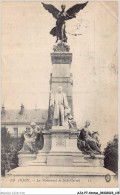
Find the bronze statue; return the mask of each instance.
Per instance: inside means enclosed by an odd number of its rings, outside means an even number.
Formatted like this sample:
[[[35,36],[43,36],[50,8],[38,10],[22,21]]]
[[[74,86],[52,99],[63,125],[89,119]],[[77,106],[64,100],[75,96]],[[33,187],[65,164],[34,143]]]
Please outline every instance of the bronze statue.
[[[65,29],[66,25],[65,27],[65,21],[76,17],[76,13],[77,13],[86,6],[88,2],[80,4],[77,4],[70,8],[66,11],[65,10],[65,5],[61,5],[61,7],[62,11],[60,11],[52,5],[50,4],[48,4],[42,3],[44,8],[50,12],[48,13],[52,13],[53,17],[57,20],[56,22],[56,26],[50,31],[50,35],[51,33],[52,35],[57,37],[56,43],[59,39],[60,40],[63,42],[67,42],[67,38]]]

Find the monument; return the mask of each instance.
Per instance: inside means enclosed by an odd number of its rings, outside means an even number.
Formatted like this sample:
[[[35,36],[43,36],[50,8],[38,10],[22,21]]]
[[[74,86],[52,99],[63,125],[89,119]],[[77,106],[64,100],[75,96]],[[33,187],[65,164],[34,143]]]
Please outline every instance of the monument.
[[[50,76],[50,93],[49,97],[48,118],[45,127],[42,131],[44,142],[42,149],[34,152],[30,152],[20,151],[18,156],[19,160],[19,167],[14,169],[7,173],[7,178],[11,177],[21,178],[19,177],[32,179],[34,183],[36,178],[40,180],[40,182],[35,184],[36,187],[85,187],[87,186],[94,187],[95,181],[97,185],[102,187],[104,181],[104,186],[109,187],[114,180],[115,174],[112,172],[104,168],[104,156],[101,154],[99,142],[96,137],[90,134],[85,127],[80,135],[77,128],[76,123],[74,119],[73,100],[72,92],[73,84],[72,74],[70,72],[72,60],[72,53],[70,53],[70,47],[64,42],[67,42],[67,38],[65,28],[65,21],[72,18],[76,17],[76,13],[85,7],[87,3],[75,5],[66,12],[65,11],[65,6],[62,5],[62,11],[57,10],[53,5],[48,5],[43,3],[44,8],[48,10],[57,20],[56,27],[51,30],[52,35],[57,37],[57,41],[61,41],[58,44],[54,45],[53,50],[51,54],[52,68],[52,72]],[[81,146],[82,147],[78,147],[78,137],[80,142]],[[33,143],[35,143],[35,137],[33,136]],[[85,150],[87,152],[89,147],[89,152],[85,154]],[[29,187],[29,182],[25,187]],[[30,147],[32,147],[31,144],[32,142],[30,142]],[[91,142],[93,143],[91,147]]]

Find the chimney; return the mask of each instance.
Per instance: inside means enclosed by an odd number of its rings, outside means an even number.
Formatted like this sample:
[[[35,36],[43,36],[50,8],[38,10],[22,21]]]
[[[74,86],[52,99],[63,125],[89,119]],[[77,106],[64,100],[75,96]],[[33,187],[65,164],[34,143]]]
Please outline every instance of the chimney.
[[[2,115],[5,114],[5,108],[3,103],[1,113]]]
[[[25,105],[21,104],[21,108],[19,113],[21,116],[24,112],[24,106]]]

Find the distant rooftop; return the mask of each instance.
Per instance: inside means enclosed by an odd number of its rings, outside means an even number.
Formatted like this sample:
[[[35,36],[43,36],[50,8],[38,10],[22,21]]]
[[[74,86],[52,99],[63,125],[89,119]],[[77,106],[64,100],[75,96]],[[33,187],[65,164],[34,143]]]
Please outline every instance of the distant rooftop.
[[[46,109],[37,109],[25,110],[27,109],[22,110],[22,113],[21,110],[7,110],[5,108],[3,114],[1,111],[1,123],[4,124],[31,124],[29,123],[34,122],[38,124],[45,124],[46,120],[47,120],[48,112]]]

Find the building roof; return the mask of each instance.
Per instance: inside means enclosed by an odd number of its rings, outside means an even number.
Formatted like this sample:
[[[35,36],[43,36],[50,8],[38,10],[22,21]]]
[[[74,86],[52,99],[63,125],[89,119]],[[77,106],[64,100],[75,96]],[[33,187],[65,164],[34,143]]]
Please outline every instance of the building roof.
[[[25,108],[23,114],[20,114],[20,110],[5,110],[5,113],[3,114],[1,114],[1,123],[4,124],[31,124],[29,123],[34,122],[38,124],[45,124],[46,120],[47,120],[48,112],[47,110],[43,109],[39,109],[27,110]]]

